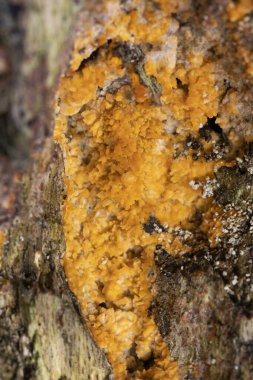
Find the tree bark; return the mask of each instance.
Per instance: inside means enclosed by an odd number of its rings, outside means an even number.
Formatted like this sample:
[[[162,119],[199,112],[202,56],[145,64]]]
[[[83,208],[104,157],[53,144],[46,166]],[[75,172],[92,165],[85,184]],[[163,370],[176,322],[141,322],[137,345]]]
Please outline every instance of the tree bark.
[[[86,5],[71,0],[49,1],[40,0],[14,1],[3,0],[0,5],[0,24],[1,80],[2,94],[0,116],[1,173],[0,188],[0,217],[1,233],[5,235],[5,245],[0,268],[0,380],[19,379],[77,379],[105,379],[110,377],[111,368],[103,352],[96,346],[81,317],[79,307],[67,284],[61,265],[61,257],[64,251],[64,240],[61,223],[61,202],[64,191],[61,177],[63,168],[61,155],[51,139],[53,115],[50,107],[54,94],[54,87],[63,65],[59,63],[59,56],[65,61],[69,54],[67,46],[71,49],[71,41],[77,19],[76,14]]]
[[[60,71],[69,60],[75,30],[81,13],[85,10],[92,12],[92,5],[82,1],[60,0],[3,0],[0,5],[0,84],[3,94],[0,105],[0,256],[2,251],[0,270],[0,380],[19,379],[59,380],[70,379],[113,379],[113,371],[103,351],[95,343],[83,320],[78,302],[69,288],[61,262],[65,247],[62,219],[62,203],[66,194],[63,182],[64,162],[61,150],[54,142],[52,136],[53,111],[51,105]],[[192,149],[192,155],[203,154],[202,145],[217,135],[220,144],[213,156],[204,158],[208,161],[216,159],[215,154],[233,155],[237,151],[239,159],[229,166],[219,168],[209,189],[215,205],[220,207],[225,234],[214,248],[210,245],[206,236],[198,237],[198,231],[193,231],[195,242],[188,252],[174,257],[161,245],[157,245],[154,254],[158,275],[156,282],[156,296],[149,309],[173,357],[179,362],[179,379],[251,379],[253,375],[252,266],[252,142],[242,134],[235,145],[229,141],[229,130],[222,131],[214,119],[210,118],[202,128],[198,139],[184,141],[185,152]],[[212,61],[219,61],[221,81],[225,83],[221,103],[224,108],[233,89],[239,96],[240,113],[231,121],[231,129],[252,131],[253,80],[235,53],[236,43],[248,50],[253,41],[252,12],[242,16],[240,25],[232,21],[223,21],[223,15],[229,1],[189,1],[192,15],[189,19],[187,12],[179,11],[175,16],[180,26],[179,39],[180,60],[184,60],[194,44],[192,35],[196,37],[196,44],[210,44],[206,57]],[[218,25],[217,35],[210,37],[206,21],[210,14]],[[133,62],[133,52],[124,47],[124,55],[120,50],[120,58]],[[127,13],[130,6],[128,1],[122,2]],[[145,75],[142,79],[145,86],[154,86],[154,82],[145,83]],[[180,88],[187,93],[188,89],[178,80]],[[146,227],[148,232],[153,233],[151,221]],[[58,57],[63,57],[61,66]]]

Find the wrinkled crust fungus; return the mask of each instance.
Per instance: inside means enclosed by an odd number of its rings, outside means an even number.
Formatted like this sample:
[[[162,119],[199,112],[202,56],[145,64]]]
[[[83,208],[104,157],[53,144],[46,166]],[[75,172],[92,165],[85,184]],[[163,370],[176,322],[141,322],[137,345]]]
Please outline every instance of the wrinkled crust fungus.
[[[209,245],[215,247],[221,234],[220,205],[213,201],[214,173],[220,166],[233,166],[233,150],[230,146],[240,145],[240,138],[228,129],[239,118],[241,98],[236,90],[229,88],[221,73],[218,54],[210,57],[210,44],[217,39],[217,22],[209,18],[202,36],[196,36],[197,31],[186,25],[195,12],[189,0],[125,1],[105,1],[102,19],[85,20],[77,35],[70,69],[61,78],[56,100],[56,122],[54,136],[64,153],[66,195],[63,207],[63,224],[66,243],[66,251],[63,258],[64,267],[69,284],[80,304],[84,318],[98,345],[104,349],[113,367],[116,379],[136,378],[141,379],[177,379],[177,364],[172,360],[150,312],[156,275],[154,256],[155,247],[160,246],[172,255],[190,252],[193,246]],[[235,9],[229,6],[224,17],[235,20]],[[242,1],[240,11],[243,16],[247,1]],[[246,125],[244,139],[250,140]],[[245,65],[249,61],[245,51]]]

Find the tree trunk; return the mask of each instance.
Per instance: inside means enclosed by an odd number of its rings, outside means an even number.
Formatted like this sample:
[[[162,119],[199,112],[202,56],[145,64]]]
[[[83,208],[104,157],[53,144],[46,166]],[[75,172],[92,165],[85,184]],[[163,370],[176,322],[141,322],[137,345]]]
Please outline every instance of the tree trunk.
[[[251,379],[253,375],[252,270],[252,223],[253,208],[252,129],[253,79],[252,75],[253,5],[251,1],[202,1],[194,0],[162,1],[100,1],[95,4],[86,0],[2,0],[0,7],[0,86],[2,94],[0,105],[0,379],[41,379],[45,380],[134,378],[157,379]],[[134,167],[138,149],[133,156],[128,155],[135,140],[128,146],[117,132],[124,123],[126,142],[132,135],[126,129],[143,119],[142,129],[151,119],[148,140],[148,154],[141,150],[141,163],[150,155],[154,161],[149,178],[170,160],[170,173],[164,185],[162,175],[158,179],[165,188],[159,201],[135,199],[137,205],[143,201],[149,216],[139,221],[145,242],[125,250],[135,264],[142,261],[148,240],[153,250],[151,268],[155,275],[149,286],[152,298],[142,322],[153,319],[170,352],[165,359],[172,363],[168,370],[161,370],[154,347],[145,358],[136,351],[137,344],[134,340],[131,345],[123,372],[117,372],[117,358],[96,334],[66,258],[62,260],[71,245],[67,233],[67,217],[63,210],[70,205],[70,176],[68,149],[73,149],[79,136],[78,126],[82,117],[85,128],[90,129],[89,118],[94,110],[103,121],[101,129],[105,132],[108,122],[111,139],[102,153],[110,151],[109,158],[102,170],[109,170],[93,185],[92,192],[97,191],[105,176],[110,184],[111,163],[117,167],[117,176],[124,161],[124,169],[119,178],[141,177],[138,167],[127,169],[129,160]],[[97,304],[93,319],[108,309],[126,311],[106,294],[106,279],[102,279],[97,288],[104,298]],[[80,175],[91,166],[93,151],[86,146],[83,139],[76,171]],[[164,132],[156,135],[159,123],[163,126],[171,156],[162,163],[159,156]],[[115,131],[111,133],[111,120],[118,119],[109,106],[104,114],[103,101],[109,99],[122,115]],[[94,96],[79,102],[78,96],[86,85],[94,88]],[[169,226],[159,205],[167,193],[171,208],[167,208]],[[121,193],[129,191],[126,202],[131,198],[135,188],[132,182]],[[150,181],[149,195],[155,193],[156,180]],[[160,144],[154,157],[152,142],[156,139]],[[87,82],[76,85],[74,80],[85,76]],[[93,32],[86,39],[83,25]],[[107,199],[117,201],[117,195],[106,194]],[[113,153],[123,146],[120,158]],[[97,73],[100,69],[105,78],[101,80]],[[131,298],[129,288],[124,297]],[[80,221],[80,232],[86,219]],[[141,113],[134,118],[135,108]],[[148,112],[152,113],[149,119],[145,119]]]
[[[0,244],[5,241],[5,251],[1,266],[0,283],[0,378],[4,380],[11,379],[105,379],[110,375],[111,369],[103,352],[97,348],[81,317],[78,304],[69,289],[60,262],[64,249],[64,241],[61,223],[61,201],[63,194],[61,154],[54,145],[51,138],[53,114],[50,107],[54,94],[54,87],[62,67],[59,61],[59,55],[63,60],[69,55],[67,46],[71,47],[71,40],[75,26],[77,12],[85,5],[71,0],[49,1],[39,0],[15,1],[3,0],[0,5],[0,18],[1,84],[2,88],[0,138],[1,152],[0,217],[1,227]]]

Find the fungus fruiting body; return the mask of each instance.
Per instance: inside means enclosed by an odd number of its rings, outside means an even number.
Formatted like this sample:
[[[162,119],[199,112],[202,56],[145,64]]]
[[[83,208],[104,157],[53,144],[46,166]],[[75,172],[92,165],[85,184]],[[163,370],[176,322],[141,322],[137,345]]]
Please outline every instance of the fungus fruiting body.
[[[63,223],[66,246],[63,262],[69,285],[79,301],[84,318],[98,345],[104,349],[113,368],[116,379],[177,379],[177,364],[171,359],[167,346],[160,336],[152,316],[152,302],[155,292],[154,284],[156,275],[154,260],[155,247],[161,246],[171,254],[190,251],[194,245],[203,245],[202,240],[193,240],[193,236],[204,234],[213,246],[217,243],[217,238],[222,232],[219,216],[219,207],[211,202],[212,192],[208,191],[208,184],[213,178],[214,170],[225,164],[230,165],[225,159],[227,143],[222,135],[222,127],[226,128],[228,115],[237,115],[237,93],[232,91],[227,96],[226,111],[219,113],[220,103],[225,92],[224,82],[220,80],[219,69],[214,59],[210,59],[201,41],[197,41],[198,46],[194,47],[194,36],[190,28],[185,28],[184,35],[193,46],[184,52],[179,22],[175,16],[178,11],[190,19],[192,10],[187,0],[151,2],[138,0],[126,2],[105,1],[102,21],[86,20],[76,39],[70,69],[61,77],[55,106],[57,113],[54,137],[64,153],[66,198],[63,207]],[[209,20],[209,33],[216,33],[216,23]]]

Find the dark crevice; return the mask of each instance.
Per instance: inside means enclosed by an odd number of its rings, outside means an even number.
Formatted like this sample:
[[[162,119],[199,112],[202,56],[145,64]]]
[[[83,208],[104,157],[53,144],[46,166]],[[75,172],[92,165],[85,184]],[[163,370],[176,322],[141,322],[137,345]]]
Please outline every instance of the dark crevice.
[[[88,58],[83,59],[78,68],[77,71],[79,71],[83,70],[88,63],[94,61],[98,58],[99,54],[101,51],[102,50],[108,48],[112,41],[111,39],[108,39],[106,43],[104,45],[100,46],[92,52]]]
[[[212,131],[218,134],[223,134],[222,129],[216,122],[216,117],[211,117],[213,118],[208,118],[207,122],[204,124],[202,128],[200,128],[199,133],[201,137],[208,141],[212,138],[211,137],[210,132]]]
[[[208,118],[207,124],[209,129],[213,130],[215,133],[220,134],[222,133],[222,129],[216,122],[216,117],[211,117],[213,118]]]
[[[145,369],[146,370],[150,369],[155,363],[154,356],[152,352],[151,355],[148,359],[144,360],[143,361],[143,365]]]
[[[186,96],[188,96],[189,90],[189,88],[187,84],[183,84],[181,80],[178,78],[176,78],[177,84],[177,88],[182,89],[184,91]]]
[[[216,123],[216,117],[211,117],[213,118],[208,118],[207,122],[203,125],[203,127],[199,129],[199,134],[201,139],[203,139],[209,143],[212,139],[212,134],[216,135],[218,139],[217,143],[216,143],[219,148],[219,150],[222,154],[226,153],[221,150],[230,144],[228,138],[218,123]],[[206,154],[206,158],[209,159],[213,159],[215,158],[215,154]]]
[[[138,356],[136,352],[136,345],[134,342],[129,352],[129,362],[127,369],[129,375],[135,374],[133,373],[137,370],[143,371],[141,370],[145,369],[146,371],[149,369],[155,364],[155,360],[153,352],[152,351],[150,355],[148,358],[144,359],[140,359]]]

